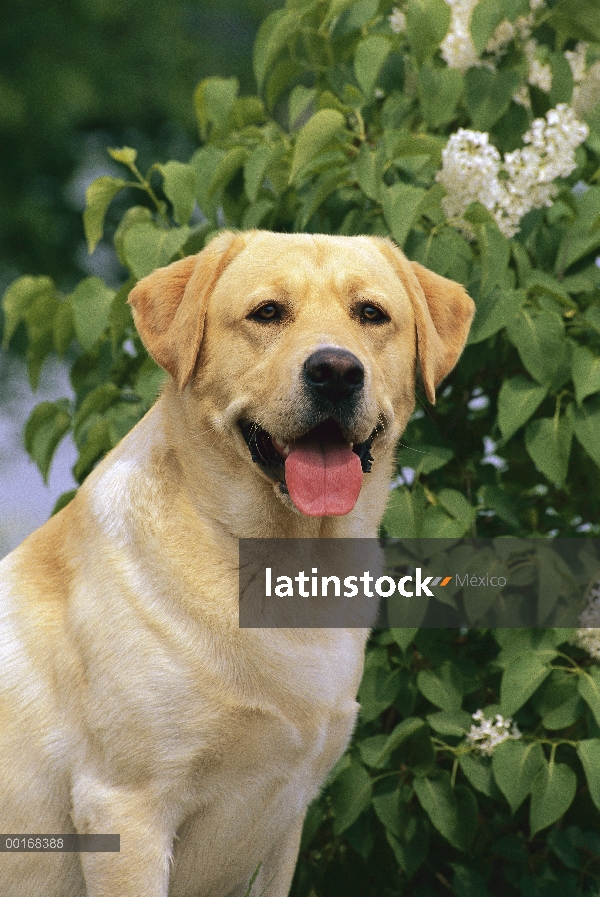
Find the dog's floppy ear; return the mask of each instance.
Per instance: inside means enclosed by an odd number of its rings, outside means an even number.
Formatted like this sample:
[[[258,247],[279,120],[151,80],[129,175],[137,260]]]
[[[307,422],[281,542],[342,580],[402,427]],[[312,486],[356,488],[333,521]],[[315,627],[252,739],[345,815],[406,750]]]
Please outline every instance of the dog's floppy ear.
[[[131,292],[128,301],[132,307],[135,324],[144,344],[155,361],[173,376],[180,390],[186,386],[193,373],[202,338],[207,301],[223,271],[245,245],[244,235],[223,231],[199,253],[158,269],[138,282]]]
[[[377,238],[377,245],[394,268],[408,294],[412,304],[416,322],[419,361],[424,388],[429,401],[435,404],[435,388],[456,364],[464,347],[475,310],[473,301],[462,286],[427,269],[418,263],[409,261],[393,242],[385,238]]]

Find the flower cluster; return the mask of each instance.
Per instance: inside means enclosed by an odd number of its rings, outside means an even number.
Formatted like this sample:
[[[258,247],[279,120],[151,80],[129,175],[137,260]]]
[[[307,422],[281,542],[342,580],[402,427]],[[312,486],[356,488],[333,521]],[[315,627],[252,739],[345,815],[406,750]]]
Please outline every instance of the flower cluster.
[[[578,629],[573,639],[573,643],[587,652],[595,661],[600,661],[600,582],[596,582],[590,589],[587,596],[587,606],[580,616],[579,621],[583,628]]]
[[[564,55],[571,68],[574,84],[573,96],[571,105],[578,114],[583,114],[593,109],[600,101],[600,62],[595,62],[588,70],[586,61],[588,46],[587,42],[579,42],[573,51],[565,51]]]
[[[388,18],[389,25],[393,33],[400,34],[406,30],[406,16],[398,7],[394,7],[391,14]]]
[[[440,47],[442,56],[449,67],[464,72],[472,67],[481,65],[494,66],[490,59],[483,61],[479,59],[471,35],[471,21],[474,10],[480,0],[444,0],[451,8],[451,19],[448,32]],[[485,47],[485,52],[493,57],[498,57],[504,53],[509,43],[518,36],[524,43],[528,39],[534,26],[537,10],[544,5],[544,0],[529,0],[530,14],[519,16],[514,24],[507,20],[499,24]],[[540,62],[530,60],[530,77],[536,78],[543,77],[539,72]],[[529,55],[535,54],[535,42],[530,42]],[[533,76],[531,72],[531,66],[533,66]]]
[[[469,236],[473,236],[471,227],[462,216],[471,202],[478,201],[490,211],[503,234],[510,238],[518,232],[521,219],[530,210],[550,206],[557,191],[555,179],[569,175],[576,167],[574,156],[575,150],[586,138],[589,132],[586,125],[578,121],[572,108],[560,103],[555,109],[549,110],[545,119],[536,119],[523,138],[524,147],[507,154],[502,159],[497,149],[491,144],[487,133],[461,129],[451,136],[442,154],[442,168],[435,178],[445,187],[447,195],[441,202],[447,218]]]
[[[444,0],[451,8],[451,18],[449,30],[440,46],[442,56],[449,67],[463,72],[470,68],[479,64],[478,56],[472,40],[470,28],[472,13],[479,0]]]
[[[473,724],[466,738],[469,743],[479,749],[480,753],[491,756],[496,746],[508,739],[518,739],[523,736],[511,718],[504,719],[501,714],[496,714],[494,720],[487,719],[481,709],[471,716],[477,725]]]
[[[537,43],[534,39],[530,39],[525,44],[524,49],[528,64],[528,83],[533,86],[537,86],[542,91],[548,94],[551,89],[552,85],[552,70],[549,64],[542,63],[538,57],[538,47]]]

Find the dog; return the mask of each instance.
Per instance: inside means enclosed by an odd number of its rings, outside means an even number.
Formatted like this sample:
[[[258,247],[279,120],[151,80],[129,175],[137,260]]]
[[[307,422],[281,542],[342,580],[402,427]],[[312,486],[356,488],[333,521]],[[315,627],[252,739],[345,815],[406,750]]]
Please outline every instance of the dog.
[[[199,252],[142,278],[129,295],[135,323],[148,352],[170,375],[158,401],[129,434],[93,469],[73,500],[0,563],[0,827],[4,833],[119,833],[120,852],[0,852],[1,894],[12,897],[243,897],[257,868],[252,894],[285,897],[291,885],[306,810],[352,737],[368,629],[241,629],[238,620],[238,539],[243,538],[375,538],[385,508],[397,442],[414,409],[417,366],[427,398],[434,403],[436,386],[456,364],[466,340],[475,305],[462,287],[412,262],[387,238],[224,231]]]

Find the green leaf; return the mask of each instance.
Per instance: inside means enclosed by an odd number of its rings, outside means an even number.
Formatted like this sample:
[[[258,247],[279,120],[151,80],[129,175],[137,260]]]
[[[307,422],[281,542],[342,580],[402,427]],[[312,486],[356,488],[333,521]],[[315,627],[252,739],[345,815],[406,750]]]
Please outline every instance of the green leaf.
[[[166,372],[156,364],[149,355],[142,364],[135,379],[134,390],[148,409],[154,402],[167,377]]]
[[[448,447],[437,445],[425,445],[419,442],[419,447],[404,446],[399,449],[397,455],[397,459],[398,467],[408,467],[414,469],[417,477],[420,473],[427,474],[444,466],[454,457],[454,451]]]
[[[421,670],[417,677],[417,685],[422,694],[434,705],[446,711],[455,711],[461,709],[463,692],[461,679],[455,667],[450,661],[446,661],[437,671],[427,670]]]
[[[258,87],[262,90],[266,76],[276,58],[287,44],[299,25],[300,17],[296,12],[278,8],[265,19],[260,27],[254,46],[253,57],[253,68]]]
[[[325,22],[330,22],[339,16],[349,8],[355,4],[357,0],[330,0],[329,6],[325,18]]]
[[[115,296],[115,291],[110,289],[99,277],[90,277],[80,282],[71,296],[70,299],[73,310],[75,333],[80,344],[85,351],[90,350],[94,344],[101,336],[108,325],[108,319],[111,305]]]
[[[424,515],[420,535],[424,538],[459,538],[464,535],[469,530],[470,524],[462,520],[458,520],[444,511],[441,506],[434,506],[426,508]]]
[[[404,485],[394,490],[389,497],[387,507],[383,517],[382,524],[388,535],[400,538],[416,538],[420,531],[424,512],[426,504],[426,500],[422,492],[412,492]]]
[[[456,114],[456,108],[461,98],[464,87],[464,80],[462,74],[457,69],[442,68],[431,63],[425,63],[419,71],[418,76],[419,97],[421,102],[421,112],[428,126],[435,129],[447,124],[453,120]]]
[[[449,6],[442,0],[409,0],[406,8],[407,30],[407,36],[411,49],[418,64],[420,65],[437,51],[449,28],[451,13]]]
[[[556,255],[555,272],[561,274],[572,265],[600,247],[600,229],[596,225],[600,203],[600,186],[592,186],[574,199],[577,210],[577,215],[565,232]]]
[[[225,155],[225,151],[213,145],[208,145],[196,151],[189,162],[195,173],[197,189],[196,197],[198,204],[206,216],[216,221],[216,212],[217,202],[215,197],[210,195],[210,186],[220,162]]]
[[[386,759],[380,760],[388,735],[381,733],[361,739],[357,744],[361,759],[366,766],[373,768],[378,768],[386,764]]]
[[[55,515],[73,499],[77,493],[78,489],[73,489],[62,493],[56,501],[52,510],[51,517]]]
[[[73,469],[73,473],[77,482],[81,483],[94,467],[95,463],[101,459],[113,446],[110,421],[104,417],[100,417],[91,424],[78,444],[79,452],[79,457]]]
[[[194,94],[194,104],[199,127],[200,135],[203,141],[207,140],[211,131],[210,126],[219,134],[226,132],[228,121],[239,91],[239,83],[237,78],[229,78],[211,77],[203,80],[197,87]]]
[[[244,165],[248,157],[249,153],[248,148],[241,146],[236,146],[227,152],[219,161],[213,173],[208,190],[208,199],[214,196],[218,191],[227,186],[234,176]]]
[[[559,417],[536,419],[528,424],[525,433],[525,442],[527,451],[537,467],[551,483],[555,483],[562,486],[566,481],[573,431],[573,422],[571,414],[565,414]]]
[[[513,716],[526,702],[551,672],[548,653],[543,654],[533,653],[517,657],[507,664],[502,678],[501,689],[501,712],[507,716]]]
[[[363,143],[354,162],[353,169],[357,180],[360,187],[368,198],[378,201],[380,190],[382,185],[383,165],[384,161],[381,149],[377,153],[371,152],[367,144]]]
[[[354,0],[349,4],[345,4],[347,7],[340,15],[333,32],[334,39],[347,35],[355,31],[363,29],[377,15],[378,0]]]
[[[275,201],[264,198],[252,204],[247,207],[242,216],[241,225],[242,229],[249,230],[260,227],[264,219],[275,207]]]
[[[444,771],[436,778],[415,778],[413,785],[417,798],[436,829],[455,847],[466,852],[469,848],[475,833],[477,822],[477,803],[471,790],[463,786],[452,789],[448,772]]]
[[[530,808],[530,824],[532,837],[541,830],[551,825],[563,816],[569,808],[575,797],[577,785],[577,778],[575,773],[567,764],[552,762],[554,763],[544,763],[534,779],[531,791],[532,796]]]
[[[489,758],[478,755],[468,754],[463,753],[459,755],[458,760],[460,768],[474,788],[489,797],[498,798],[498,791],[493,776],[491,763]]]
[[[359,42],[356,48],[354,58],[354,72],[359,85],[367,98],[371,98],[381,69],[391,50],[391,41],[387,36],[379,34],[372,34]]]
[[[305,116],[307,109],[311,108],[313,113],[317,95],[315,88],[308,88],[301,84],[294,87],[290,94],[288,105],[289,109],[289,118],[290,130],[297,127],[296,123],[299,118]]]
[[[425,819],[417,817],[412,817],[406,826],[401,841],[387,827],[385,834],[396,859],[409,880],[426,859],[429,847],[429,826]]]
[[[480,342],[496,333],[508,325],[515,317],[521,308],[525,299],[525,294],[522,290],[502,289],[498,288],[478,298],[476,302],[476,311],[468,340],[469,345]]]
[[[416,635],[419,630],[416,628],[406,628],[402,629],[398,628],[393,628],[390,630],[395,641],[401,648],[403,652],[406,652],[407,648],[411,645]]]
[[[251,203],[255,202],[257,198],[259,190],[264,180],[267,167],[272,157],[273,151],[272,147],[266,144],[259,144],[245,161],[244,168],[244,181],[246,194]]]
[[[7,288],[2,300],[2,307],[4,314],[4,328],[2,348],[7,349],[11,339],[19,323],[26,319],[27,313],[41,298],[55,296],[55,290],[53,282],[49,277],[37,277],[25,276],[17,279]]]
[[[598,8],[596,0],[579,0],[574,4],[568,0],[559,0],[552,10],[549,19],[550,24],[555,27],[564,39],[568,36],[579,40],[600,42],[600,20],[598,14]]]
[[[129,268],[135,277],[139,279],[149,274],[157,268],[167,265],[182,248],[189,236],[190,231],[187,227],[168,229],[160,228],[154,224],[142,222],[131,226],[126,232],[123,241],[123,251]]]
[[[436,494],[437,501],[444,507],[444,509],[456,519],[470,526],[476,515],[476,509],[471,506],[465,496],[456,490],[448,489],[443,489]]]
[[[517,91],[520,85],[521,78],[520,74],[512,69],[491,70],[481,67],[472,67],[465,73],[465,86],[464,103],[471,118],[473,127],[478,130],[489,131],[508,109],[513,96]]]
[[[46,485],[53,456],[60,441],[69,430],[71,425],[71,416],[68,409],[69,405],[68,400],[60,400],[56,402],[45,401],[37,405],[32,412],[25,427],[25,447],[31,458],[37,464]]]
[[[536,742],[526,742],[514,739],[508,739],[494,747],[492,759],[492,768],[495,781],[511,807],[511,813],[515,813],[530,792],[534,778],[545,762],[544,754],[541,745]]]
[[[484,485],[478,491],[478,495],[482,500],[484,508],[493,510],[499,517],[513,527],[519,527],[518,507],[510,493],[502,487]]]
[[[334,834],[339,835],[352,825],[368,805],[371,799],[372,788],[371,779],[368,773],[361,764],[353,760],[350,765],[345,769],[341,773],[330,786],[330,793],[334,818],[333,825]]]
[[[61,357],[66,353],[75,335],[75,331],[73,311],[72,305],[68,301],[64,301],[59,304],[54,318],[53,325],[54,346],[58,355]]]
[[[119,401],[121,393],[120,389],[113,383],[105,383],[97,387],[87,394],[76,413],[73,422],[73,431],[75,440],[78,441],[82,433],[82,429],[86,426],[89,418],[93,415],[103,415],[111,405]]]
[[[565,368],[567,377],[570,373],[569,356],[569,348],[565,337],[563,320],[559,314],[547,310],[536,312],[529,308],[521,308],[517,316],[508,323],[507,332],[510,340],[517,349],[524,367],[538,383],[549,386],[554,384],[563,377]]]
[[[577,752],[582,764],[586,777],[590,795],[596,807],[600,810],[600,739],[598,738],[580,740],[577,745]]]
[[[552,80],[551,89],[549,95],[549,101],[552,108],[554,108],[560,103],[570,103],[573,95],[574,80],[570,65],[563,53],[558,52],[554,52],[549,55],[549,63],[551,67],[552,75]]]
[[[315,113],[302,128],[299,133],[296,141],[289,181],[293,182],[301,170],[329,143],[344,130],[345,118],[339,111],[332,109],[322,109]]]
[[[506,16],[500,0],[479,0],[473,11],[470,26],[471,35],[477,55],[481,56],[490,38],[498,25]]]
[[[83,216],[84,231],[88,245],[89,254],[93,252],[102,237],[105,215],[112,200],[120,190],[128,185],[125,180],[108,176],[101,176],[93,181],[86,190],[86,206]]]
[[[186,225],[189,221],[195,205],[197,188],[195,171],[190,165],[174,161],[170,161],[159,167],[164,179],[162,188],[173,207],[173,215],[178,225]]]
[[[572,376],[575,389],[576,400],[579,405],[588,396],[600,391],[600,355],[596,354],[585,346],[577,345],[573,351],[572,368]]]
[[[391,671],[387,663],[383,665],[374,663],[366,667],[359,691],[360,713],[362,720],[371,721],[381,714],[394,700],[399,690],[399,671]]]
[[[405,826],[403,825],[400,817],[401,807],[401,795],[400,788],[398,786],[393,790],[373,795],[372,801],[373,807],[378,818],[386,830],[393,834],[397,839],[403,839]]]
[[[556,669],[540,689],[533,701],[536,711],[540,714],[544,728],[551,730],[563,729],[572,725],[581,718],[584,708],[584,704],[578,692],[578,676],[570,675]],[[548,579],[552,577],[556,579],[560,586],[560,580],[555,571],[550,568],[550,564],[543,562],[540,566],[540,592],[542,591],[541,580],[541,575],[544,569],[549,569],[550,575]]]
[[[585,671],[579,676],[578,689],[579,693],[585,701],[592,712],[597,723],[600,727],[600,667],[594,666],[587,671]]]
[[[503,439],[507,440],[517,432],[533,415],[547,394],[547,387],[538,385],[521,374],[503,381],[498,397],[498,422]]]
[[[381,200],[385,219],[390,229],[391,234],[397,244],[402,248],[412,225],[420,216],[423,204],[427,196],[427,191],[422,188],[398,182],[391,187],[383,189]]]
[[[137,157],[137,150],[129,147],[123,147],[121,148],[108,148],[108,152],[112,159],[130,168],[135,164]]]
[[[348,167],[343,167],[327,171],[315,180],[307,192],[301,204],[295,225],[295,231],[303,231],[311,219],[328,197],[341,186],[348,181],[349,175]]]
[[[448,736],[462,737],[469,732],[472,722],[471,716],[468,712],[461,710],[456,710],[452,711],[441,711],[427,715],[427,720],[429,724],[434,730],[440,734]]]
[[[377,759],[376,766],[381,766],[401,744],[421,730],[425,728],[425,724],[422,719],[414,717],[410,717],[397,724],[387,740]]]
[[[481,278],[480,293],[483,298],[498,286],[506,286],[507,277],[510,258],[510,244],[506,237],[502,234],[495,222],[487,222],[476,225],[477,239],[480,252],[481,272]]]
[[[575,409],[574,414],[574,431],[577,439],[591,458],[600,466],[600,397],[594,396],[592,399]]]

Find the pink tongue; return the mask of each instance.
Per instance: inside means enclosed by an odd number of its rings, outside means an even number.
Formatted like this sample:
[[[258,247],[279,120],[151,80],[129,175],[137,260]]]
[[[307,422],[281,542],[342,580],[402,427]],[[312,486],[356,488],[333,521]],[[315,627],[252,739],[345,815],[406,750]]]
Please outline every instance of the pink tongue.
[[[289,454],[285,462],[285,480],[292,501],[303,514],[316,517],[345,515],[353,509],[361,489],[363,473],[360,459],[346,443],[327,442],[306,440],[291,446]]]

